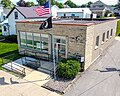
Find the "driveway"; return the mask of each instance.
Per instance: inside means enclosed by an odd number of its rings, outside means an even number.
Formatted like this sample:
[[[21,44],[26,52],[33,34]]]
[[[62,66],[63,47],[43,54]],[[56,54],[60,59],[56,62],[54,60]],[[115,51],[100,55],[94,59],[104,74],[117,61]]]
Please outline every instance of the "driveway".
[[[105,51],[99,59],[91,66],[89,68],[86,72],[82,74],[81,78],[78,79],[64,95],[65,96],[120,96],[120,38],[117,37],[116,39],[110,47],[105,50]]]

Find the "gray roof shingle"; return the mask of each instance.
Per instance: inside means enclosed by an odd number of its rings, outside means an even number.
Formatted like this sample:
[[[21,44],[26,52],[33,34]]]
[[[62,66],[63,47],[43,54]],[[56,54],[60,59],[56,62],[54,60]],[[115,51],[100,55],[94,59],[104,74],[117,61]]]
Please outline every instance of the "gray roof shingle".
[[[8,13],[7,18],[8,18],[10,14],[11,14],[14,9],[15,9],[21,13],[25,18],[38,18],[47,17],[47,15],[45,15],[41,17],[36,13],[35,8],[38,8],[38,6],[34,6],[36,7],[15,7]]]

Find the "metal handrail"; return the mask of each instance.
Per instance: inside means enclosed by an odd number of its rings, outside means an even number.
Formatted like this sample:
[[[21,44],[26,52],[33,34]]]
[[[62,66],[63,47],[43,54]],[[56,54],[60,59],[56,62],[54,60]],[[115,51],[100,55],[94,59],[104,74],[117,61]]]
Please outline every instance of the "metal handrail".
[[[25,76],[26,75],[25,68],[21,66],[14,63],[15,64],[14,65],[18,66],[24,70],[21,70],[13,66],[12,67],[13,62],[12,61],[11,65],[6,65],[8,68],[12,69],[13,72],[14,70],[20,73]]]

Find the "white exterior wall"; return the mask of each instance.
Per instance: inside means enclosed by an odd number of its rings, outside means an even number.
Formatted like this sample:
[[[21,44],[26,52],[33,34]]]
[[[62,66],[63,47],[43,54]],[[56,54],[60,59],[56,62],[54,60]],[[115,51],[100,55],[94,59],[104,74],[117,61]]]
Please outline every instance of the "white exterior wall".
[[[51,7],[51,10],[53,18],[56,18],[57,17],[57,13],[59,9],[59,8],[55,5]]]
[[[10,24],[9,29],[10,35],[16,34],[16,21],[23,20],[25,19],[23,15],[21,15],[16,9],[14,10],[13,11],[9,16],[8,19],[9,26]],[[18,12],[18,19],[15,19],[14,12]]]
[[[78,17],[83,18],[83,13],[81,11],[80,13],[76,12],[57,12],[57,16],[59,17],[64,16],[65,13],[67,17],[68,16],[72,16],[72,14],[75,14],[75,16],[80,16]]]
[[[0,23],[1,21],[1,15],[3,11],[3,7],[0,7]]]

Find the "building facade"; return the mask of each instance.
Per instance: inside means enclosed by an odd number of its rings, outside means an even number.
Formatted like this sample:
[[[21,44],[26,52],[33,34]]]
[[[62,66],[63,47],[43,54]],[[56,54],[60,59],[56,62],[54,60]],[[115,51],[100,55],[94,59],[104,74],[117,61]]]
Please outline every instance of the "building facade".
[[[91,12],[89,8],[61,8],[63,9],[59,9],[57,13],[57,16],[61,18],[72,18],[70,17],[77,18],[75,17],[80,18],[90,18]],[[94,17],[95,19],[95,14]]]
[[[97,1],[92,4],[91,3],[90,10],[93,12],[91,13],[97,14],[97,17],[105,16],[106,12],[107,11],[111,12],[111,11],[108,5],[105,4],[101,1],[99,0]]]
[[[51,29],[39,30],[39,29],[41,22],[22,21],[17,23],[16,28],[17,26],[18,41],[19,47],[19,51],[25,50],[32,50],[32,55],[35,51],[36,52],[45,59],[49,54],[51,60],[52,58],[52,53],[54,49],[55,55],[55,58],[56,62],[64,58],[75,57],[77,58],[77,56],[81,58],[81,62],[84,62],[84,69],[87,69],[104,51],[114,40],[116,32],[116,30],[117,20],[115,19],[113,20],[89,20],[81,20],[57,21],[53,22],[53,28]],[[52,45],[53,43],[54,45],[54,47],[53,49]],[[53,41],[52,39],[53,37],[54,39]],[[30,54],[29,51],[28,52],[28,54]]]

